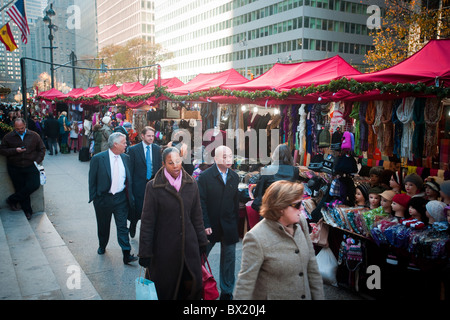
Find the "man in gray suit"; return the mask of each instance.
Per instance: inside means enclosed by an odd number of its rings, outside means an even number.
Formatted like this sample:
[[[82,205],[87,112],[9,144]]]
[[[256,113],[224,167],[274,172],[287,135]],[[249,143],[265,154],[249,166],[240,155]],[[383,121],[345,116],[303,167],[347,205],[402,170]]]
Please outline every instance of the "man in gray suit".
[[[134,238],[136,230],[136,226],[141,217],[146,185],[155,175],[162,165],[161,147],[154,143],[155,133],[155,129],[149,126],[145,126],[141,133],[141,142],[129,148],[128,152],[130,159],[130,168],[133,184],[132,186],[135,203],[135,211],[133,216],[129,215],[130,225],[130,236]]]
[[[111,217],[114,215],[117,231],[118,242],[123,251],[123,260],[124,264],[137,260],[135,256],[130,254],[131,248],[128,232],[127,221],[129,210],[134,211],[134,202],[132,190],[132,180],[129,168],[129,156],[124,153],[127,146],[125,135],[117,132],[110,135],[108,142],[109,149],[96,155],[91,159],[89,173],[89,202],[93,201],[96,214],[99,243],[98,254],[104,254],[109,238]]]

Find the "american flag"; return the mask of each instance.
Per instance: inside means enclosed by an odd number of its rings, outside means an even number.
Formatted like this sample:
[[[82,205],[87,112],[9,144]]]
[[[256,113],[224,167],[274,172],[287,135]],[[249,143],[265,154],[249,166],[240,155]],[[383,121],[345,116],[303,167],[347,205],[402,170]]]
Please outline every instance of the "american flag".
[[[7,10],[7,13],[11,18],[17,25],[21,31],[22,33],[22,42],[26,44],[27,42],[27,37],[30,33],[27,20],[25,8],[25,1],[23,0],[17,0],[12,7]]]

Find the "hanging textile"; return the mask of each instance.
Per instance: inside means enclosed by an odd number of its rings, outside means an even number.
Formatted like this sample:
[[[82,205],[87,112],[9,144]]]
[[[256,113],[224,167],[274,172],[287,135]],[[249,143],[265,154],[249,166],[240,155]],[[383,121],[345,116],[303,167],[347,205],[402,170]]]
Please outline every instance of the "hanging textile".
[[[374,125],[376,118],[376,106],[374,102],[373,101],[369,101],[365,118],[368,126],[368,158],[372,158],[374,153],[377,146],[377,135],[374,129]]]
[[[394,128],[393,124],[391,120],[392,116],[393,104],[394,100],[383,100],[383,105],[381,113],[382,132],[381,133],[383,141],[382,143],[383,147],[383,150],[381,150],[385,155],[389,156],[393,156],[394,140],[393,142],[394,136]]]
[[[401,139],[403,132],[403,124],[398,120],[397,113],[397,109],[401,104],[402,100],[400,99],[396,99],[398,100],[395,100],[393,105],[392,112],[391,121],[394,127],[394,140],[393,155],[397,156],[399,159],[401,156]]]
[[[436,98],[427,98],[425,105],[424,117],[425,125],[425,134],[424,143],[425,147],[424,152],[424,156],[429,157],[436,157],[438,153],[438,123],[442,117],[443,109],[443,104]]]
[[[426,98],[416,98],[415,100],[413,114],[414,127],[412,151],[413,155],[417,158],[422,158],[423,156],[425,128],[424,113]]]
[[[306,110],[307,114],[306,121],[306,152],[310,154],[312,154],[313,151],[312,146],[313,134],[314,129],[313,127],[312,112],[313,106],[312,104],[308,104]]]
[[[361,149],[360,144],[361,146],[360,135],[360,118],[359,114],[360,102],[355,102],[354,101],[352,110],[350,114],[349,113],[349,118],[355,119],[354,120],[354,124],[353,126],[354,130],[355,146],[354,151],[357,156],[361,155]]]
[[[402,99],[402,103],[397,109],[397,115],[398,119],[403,125],[403,130],[401,142],[401,148],[400,153],[401,157],[407,158],[412,161],[412,150],[411,146],[414,129],[414,126],[412,122],[413,116],[415,97],[408,97]]]
[[[368,102],[364,101],[365,102],[361,102],[359,109],[360,129],[360,147],[362,152],[368,150],[368,125],[366,121],[366,115],[368,104]]]
[[[307,105],[303,104],[299,107],[298,113],[300,117],[299,120],[299,124],[297,128],[297,148],[299,151],[300,159],[300,163],[303,163],[303,159],[305,152],[305,145],[306,121],[306,117],[307,113],[306,110],[306,106]]]
[[[382,117],[383,109],[383,101],[378,100],[380,101],[375,101],[376,110],[374,123],[373,127],[375,132],[377,136],[377,147],[382,151],[384,147],[383,142],[382,130],[383,132],[381,117]]]

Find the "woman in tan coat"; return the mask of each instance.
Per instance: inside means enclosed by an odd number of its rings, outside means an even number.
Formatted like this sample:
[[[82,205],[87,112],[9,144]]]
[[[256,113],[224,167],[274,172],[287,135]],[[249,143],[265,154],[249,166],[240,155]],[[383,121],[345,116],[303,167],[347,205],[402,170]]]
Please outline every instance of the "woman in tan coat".
[[[303,194],[303,184],[287,181],[277,181],[269,187],[264,195],[260,213],[264,218],[244,236],[241,269],[239,273],[234,295],[234,299],[257,300],[290,300],[313,299],[324,299],[323,282],[318,267],[306,220],[299,210]]]

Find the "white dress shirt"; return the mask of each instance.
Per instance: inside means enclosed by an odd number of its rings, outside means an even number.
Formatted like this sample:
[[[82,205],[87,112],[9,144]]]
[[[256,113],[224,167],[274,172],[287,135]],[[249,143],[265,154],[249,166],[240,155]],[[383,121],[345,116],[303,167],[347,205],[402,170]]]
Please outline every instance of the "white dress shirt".
[[[118,157],[119,171],[119,180],[118,189],[116,190],[110,190],[110,193],[118,193],[124,190],[125,186],[126,174],[124,165],[122,159],[120,155],[115,155],[109,148],[108,152],[110,161],[111,174],[111,178],[113,177],[114,173],[114,165],[115,157]]]

